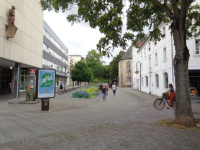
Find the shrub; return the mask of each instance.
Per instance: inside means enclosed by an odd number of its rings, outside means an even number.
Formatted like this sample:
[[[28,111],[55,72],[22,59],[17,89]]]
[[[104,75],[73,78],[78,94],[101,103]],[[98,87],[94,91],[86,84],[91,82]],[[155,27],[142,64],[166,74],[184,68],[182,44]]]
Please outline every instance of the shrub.
[[[98,88],[96,87],[89,87],[87,88],[83,88],[82,91],[77,91],[74,93],[72,93],[72,96],[76,98],[93,98],[97,96],[98,94]]]
[[[72,96],[76,98],[89,98],[91,96],[85,91],[77,91],[74,93],[72,93]]]
[[[90,98],[93,98],[97,96],[96,94],[92,94],[96,92],[97,93],[98,92],[98,88],[96,87],[90,87],[86,89],[85,88],[81,90],[84,91],[88,93]]]

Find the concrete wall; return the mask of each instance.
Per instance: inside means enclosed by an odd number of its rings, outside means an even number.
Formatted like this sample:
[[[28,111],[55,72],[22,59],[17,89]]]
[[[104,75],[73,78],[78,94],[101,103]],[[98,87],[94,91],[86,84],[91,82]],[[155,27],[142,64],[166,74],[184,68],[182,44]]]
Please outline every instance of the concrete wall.
[[[43,12],[41,8],[40,1],[41,0],[1,0],[0,3],[0,57],[3,58],[17,62],[33,66],[33,67],[42,68],[42,62],[43,52],[42,48],[43,44]],[[6,33],[5,29],[5,25],[8,24],[8,18],[9,14],[8,13],[11,6],[15,6],[16,10],[15,11],[15,25],[18,29],[16,33],[14,38],[6,39],[5,37]]]

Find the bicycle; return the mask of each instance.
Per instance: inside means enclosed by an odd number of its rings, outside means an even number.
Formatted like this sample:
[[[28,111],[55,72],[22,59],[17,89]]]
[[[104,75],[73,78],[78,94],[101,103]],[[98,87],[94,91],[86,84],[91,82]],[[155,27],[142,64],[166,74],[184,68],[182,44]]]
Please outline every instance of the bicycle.
[[[169,100],[167,100],[167,95],[165,94],[163,94],[161,98],[159,98],[155,99],[154,104],[154,108],[158,110],[161,110],[165,107],[166,103],[169,105]],[[173,105],[172,107],[175,111],[176,101],[176,97],[173,102]]]

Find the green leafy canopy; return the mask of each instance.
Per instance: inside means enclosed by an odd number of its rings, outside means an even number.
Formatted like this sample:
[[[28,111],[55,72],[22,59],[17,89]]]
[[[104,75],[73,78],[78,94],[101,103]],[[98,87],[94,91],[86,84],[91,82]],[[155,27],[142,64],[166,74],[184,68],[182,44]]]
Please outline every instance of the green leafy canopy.
[[[92,79],[92,75],[93,77],[92,71],[84,61],[78,61],[75,65],[75,66],[71,71],[71,77],[73,81],[86,82],[90,82]]]
[[[89,23],[91,28],[95,28],[98,27],[100,32],[104,34],[104,37],[102,37],[97,45],[97,49],[100,51],[106,52],[109,57],[109,50],[113,47],[122,47],[125,49],[127,45],[127,41],[129,40],[133,41],[144,37],[144,27],[149,27],[151,37],[155,40],[160,40],[161,36],[161,31],[156,27],[162,22],[169,22],[175,20],[174,14],[179,14],[183,8],[186,10],[187,19],[185,25],[187,30],[186,33],[188,37],[195,36],[199,35],[196,28],[200,23],[200,12],[199,14],[200,7],[198,4],[190,6],[195,0],[137,0],[128,0],[130,1],[122,0],[41,0],[41,4],[44,9],[48,9],[50,10],[54,8],[55,11],[60,11],[58,10],[66,11],[73,8],[78,8],[77,14],[72,14],[67,16],[67,20],[72,23],[84,21]],[[127,5],[129,6],[126,10],[126,14],[127,20],[126,25],[127,33],[122,33],[124,11],[123,8]],[[136,36],[132,33],[137,33],[137,36]],[[196,21],[194,24],[194,18]]]

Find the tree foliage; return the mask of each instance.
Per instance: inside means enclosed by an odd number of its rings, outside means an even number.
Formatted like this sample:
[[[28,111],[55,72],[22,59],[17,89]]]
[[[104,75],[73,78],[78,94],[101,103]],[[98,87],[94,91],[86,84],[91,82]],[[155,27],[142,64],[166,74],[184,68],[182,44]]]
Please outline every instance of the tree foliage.
[[[75,65],[73,69],[71,71],[71,77],[73,81],[84,82],[90,82],[92,78],[92,72],[90,68],[88,68],[88,65],[83,61],[78,61]]]
[[[200,15],[199,13],[200,7],[198,4],[191,6],[191,3],[195,1],[195,0],[138,0],[130,0],[128,1],[120,0],[61,0],[40,0],[43,8],[50,10],[54,8],[56,12],[60,10],[65,11],[74,8],[78,8],[77,14],[72,14],[67,16],[67,20],[73,23],[82,21],[89,22],[91,28],[95,28],[98,27],[100,32],[106,35],[98,41],[97,48],[100,50],[109,50],[110,46],[115,47],[121,46],[125,49],[127,45],[127,40],[132,40],[144,37],[144,27],[149,27],[150,31],[151,38],[159,40],[161,37],[161,32],[157,27],[162,21],[166,22],[170,22],[176,19],[176,14],[180,16],[183,12],[187,17],[185,24],[187,30],[186,32],[189,37],[194,36],[199,36],[198,32],[193,32],[198,30],[195,28],[200,25]],[[126,12],[127,14],[127,21],[126,25],[128,32],[122,34],[123,20],[124,15],[123,10],[126,2],[130,4]],[[134,35],[133,32],[138,32],[137,36]],[[195,24],[192,24],[194,19],[196,20]]]
[[[109,74],[111,79],[114,81],[117,79],[118,75],[118,64],[122,56],[125,52],[124,51],[120,51],[118,55],[115,57],[113,59],[110,63],[109,67],[108,71],[109,69]]]
[[[86,64],[87,62],[89,69],[90,67],[93,73],[94,78],[100,79],[103,78],[103,70],[104,72],[103,68],[103,64],[102,64],[103,62],[101,60],[102,56],[103,55],[99,53],[98,54],[96,50],[93,50],[89,51],[86,57]]]

